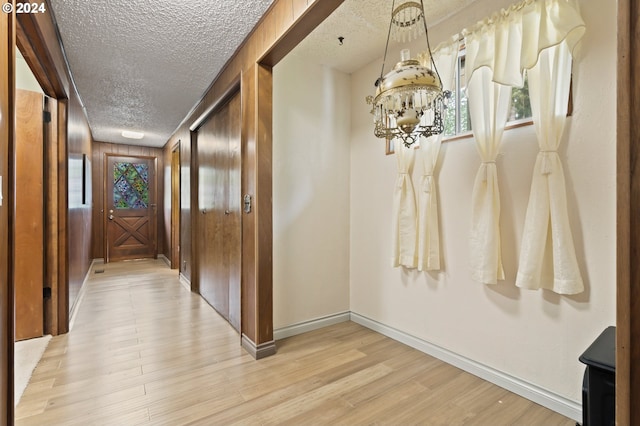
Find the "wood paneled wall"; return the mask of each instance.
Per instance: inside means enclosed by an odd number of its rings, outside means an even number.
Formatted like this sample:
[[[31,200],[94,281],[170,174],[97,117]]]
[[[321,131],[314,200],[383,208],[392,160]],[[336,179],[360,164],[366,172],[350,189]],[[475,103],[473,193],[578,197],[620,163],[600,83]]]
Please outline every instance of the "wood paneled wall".
[[[197,205],[193,167],[197,162],[192,144],[190,127],[209,112],[237,80],[241,78],[242,116],[242,193],[253,197],[253,208],[250,214],[244,213],[242,222],[243,240],[242,299],[242,326],[243,346],[258,357],[270,354],[274,352],[272,313],[272,220],[271,187],[272,183],[271,142],[272,102],[271,91],[272,79],[271,68],[339,6],[343,0],[276,0],[254,29],[214,81],[202,100],[197,104],[168,142],[166,149],[181,139],[182,183],[182,226],[181,243],[182,259],[187,262],[187,268],[180,271],[192,281],[193,287],[197,287],[197,279],[191,270],[194,258],[192,236],[199,235],[199,231],[192,219],[194,209]],[[188,180],[184,178],[188,167],[191,171]]]
[[[93,142],[92,167],[93,214],[92,247],[91,253],[93,258],[104,258],[104,252],[104,173],[104,162],[105,154],[112,154],[126,156],[148,156],[157,158],[157,168],[156,172],[157,186],[157,231],[158,239],[157,244],[158,254],[166,254],[165,240],[164,213],[164,153],[163,149],[122,144],[99,142]]]
[[[11,235],[13,203],[12,159],[14,148],[14,119],[15,59],[14,49],[15,41],[15,15],[0,12],[0,174],[2,181],[0,188],[0,194],[3,198],[0,208],[0,425],[12,425],[14,421],[14,399],[13,395],[14,385],[13,367],[14,317],[14,301],[12,267],[12,252],[13,248]],[[14,4],[14,0],[7,2]]]
[[[618,0],[618,26],[617,147],[617,314],[616,357],[616,424],[621,425],[640,425],[640,265],[638,258],[640,251],[640,73],[640,6],[635,0]]]
[[[90,267],[92,258],[90,253],[92,220],[91,213],[92,198],[90,191],[84,204],[76,206],[69,206],[68,227],[68,233],[69,243],[68,247],[69,267],[68,283],[69,291],[69,310],[73,309],[85,277]],[[84,154],[90,159],[92,154],[92,135],[85,115],[77,96],[73,96],[69,99],[68,106],[67,129],[67,144],[68,158],[82,158]],[[68,188],[83,188],[82,174],[73,176],[68,172]]]

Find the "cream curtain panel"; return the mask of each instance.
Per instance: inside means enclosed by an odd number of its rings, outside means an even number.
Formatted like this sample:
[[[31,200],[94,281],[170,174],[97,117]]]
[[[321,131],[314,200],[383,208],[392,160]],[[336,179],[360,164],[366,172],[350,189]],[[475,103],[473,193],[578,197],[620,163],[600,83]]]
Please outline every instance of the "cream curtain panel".
[[[415,149],[405,147],[400,141],[396,141],[395,154],[397,161],[398,174],[394,191],[392,234],[393,247],[392,262],[393,267],[403,266],[409,268],[415,268],[417,265],[417,213],[415,195],[411,175],[415,159]]]
[[[472,195],[470,250],[471,273],[474,280],[481,283],[494,284],[504,279],[504,271],[501,256],[500,233],[500,199],[496,161],[510,107],[511,87],[493,82],[491,69],[484,67],[475,71],[468,85],[469,110],[476,144],[482,162],[475,179]]]
[[[576,0],[524,0],[480,22],[473,28],[463,31],[466,44],[466,70],[469,80],[468,95],[472,126],[482,161],[474,186],[472,206],[471,255],[472,278],[479,282],[493,284],[505,277],[501,259],[499,219],[500,213],[499,189],[495,162],[509,109],[510,86],[522,86],[524,69],[539,68],[529,75],[536,74],[538,94],[534,94],[530,84],[530,97],[538,97],[538,112],[534,111],[534,120],[542,152],[538,157],[532,190],[532,197],[527,215],[522,253],[518,284],[526,288],[539,288],[541,272],[549,223],[543,223],[544,211],[551,220],[555,277],[552,289],[563,293],[583,291],[566,212],[566,195],[561,163],[556,151],[565,123],[556,116],[566,117],[567,98],[558,97],[565,83],[567,97],[570,78],[570,60],[567,81],[554,74],[563,72],[565,64],[561,59],[549,59],[548,55],[556,58],[556,53],[544,53],[550,49],[571,52],[586,30]],[[544,180],[548,181],[547,189],[541,189]],[[556,49],[561,43],[566,47]],[[556,128],[560,120],[561,128]]]
[[[443,135],[439,134],[420,141],[420,150],[423,166],[423,173],[420,184],[419,199],[418,246],[418,270],[423,271],[440,270],[441,266],[440,240],[439,229],[437,184],[434,172],[437,166]],[[444,90],[453,90],[455,69],[459,51],[459,40],[456,35],[452,43],[438,48],[434,54],[434,60],[441,78]],[[448,110],[444,110],[446,115]]]
[[[521,87],[523,83],[523,70],[532,68],[537,62],[541,51],[565,41],[568,47],[572,51],[585,32],[585,24],[581,17],[577,0],[524,0],[498,12],[478,23],[472,28],[463,30],[462,34],[467,41],[466,70],[470,76],[479,68],[487,67],[493,70],[493,81],[510,86]]]
[[[535,128],[540,148],[535,164],[532,184],[525,222],[516,285],[522,288],[533,289],[546,288],[561,294],[576,294],[582,292],[584,288],[575,253],[567,209],[565,182],[562,164],[557,151],[561,141],[565,127],[571,80],[572,57],[566,42],[558,45],[541,52],[538,63],[528,72],[530,98]],[[549,249],[552,256],[553,278],[541,276],[545,257],[549,254]]]

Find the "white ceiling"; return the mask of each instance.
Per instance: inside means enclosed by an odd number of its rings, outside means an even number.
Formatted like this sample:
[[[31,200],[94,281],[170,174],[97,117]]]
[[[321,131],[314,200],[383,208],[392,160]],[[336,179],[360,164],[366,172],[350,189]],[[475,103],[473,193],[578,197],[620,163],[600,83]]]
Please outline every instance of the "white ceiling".
[[[85,107],[94,138],[101,141],[161,147],[200,98],[224,65],[274,0],[89,0],[50,0],[59,29],[72,74]],[[346,0],[338,9],[296,48],[296,53],[349,74],[383,55],[393,0]],[[431,26],[476,0],[424,0],[428,22]],[[123,129],[145,132],[144,139],[136,141],[120,136]],[[339,45],[338,36],[344,37],[344,45]]]

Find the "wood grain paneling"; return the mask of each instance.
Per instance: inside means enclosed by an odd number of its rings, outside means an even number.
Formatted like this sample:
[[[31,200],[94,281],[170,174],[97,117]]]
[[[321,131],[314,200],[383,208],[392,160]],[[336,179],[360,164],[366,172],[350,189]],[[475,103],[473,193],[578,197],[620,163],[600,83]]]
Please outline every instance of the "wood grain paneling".
[[[0,208],[0,425],[14,425],[14,377],[13,373],[14,353],[14,303],[12,257],[13,247],[12,234],[11,230],[13,225],[13,164],[11,160],[13,156],[14,146],[14,119],[15,61],[14,45],[15,41],[15,15],[11,14],[0,13],[0,71],[0,129],[0,175],[2,179],[0,190],[2,201]],[[7,2],[15,5],[13,0]]]
[[[164,162],[165,154],[161,148],[155,148],[122,144],[107,143],[95,141],[93,145],[92,158],[92,190],[93,194],[92,225],[92,258],[104,258],[104,210],[104,161],[105,155],[140,156],[153,157],[157,159],[157,174],[156,178],[157,194],[164,194]],[[156,205],[158,214],[157,225],[157,242],[158,252],[164,254],[165,237],[164,218],[164,196],[158,196]]]
[[[43,94],[22,90],[16,90],[15,176],[15,202],[14,245],[15,249],[14,262],[15,308],[15,340],[23,340],[42,336],[44,329],[43,291],[44,283],[44,175]]]
[[[68,279],[70,310],[73,308],[91,263],[91,234],[92,220],[91,216],[92,194],[88,192],[85,204],[68,205],[68,259],[69,264]],[[67,166],[70,158],[77,158],[82,159],[83,155],[91,159],[92,145],[92,138],[89,126],[77,95],[70,97],[68,104],[67,129],[66,135],[67,141]],[[68,173],[67,192],[72,196],[71,192],[83,187],[82,174],[72,176]]]
[[[241,75],[242,117],[242,193],[253,197],[255,209],[250,213],[242,215],[242,327],[243,341],[249,341],[253,347],[263,347],[273,343],[272,316],[272,256],[271,189],[271,68],[344,1],[342,0],[276,0],[216,78],[209,89],[170,139],[167,145],[172,145],[179,139],[190,140],[189,128],[207,111],[224,97],[225,92]],[[197,184],[197,177],[192,169],[189,182],[184,178],[182,184],[183,206],[181,218],[182,228],[182,259],[188,263],[181,272],[193,282],[198,280],[194,271],[187,270],[195,263],[192,254],[196,250],[192,237],[200,235],[197,217],[191,213],[197,211],[197,205],[191,200],[185,204],[184,195],[194,196],[194,188]],[[190,158],[194,150],[193,146],[181,152],[183,169],[197,165],[197,158]],[[191,211],[185,211],[187,205],[191,205]]]
[[[617,316],[616,355],[616,421],[618,425],[640,425],[640,339],[640,264],[637,259],[640,254],[640,148],[638,142],[640,138],[640,59],[640,7],[636,1],[620,0],[618,4],[618,42],[617,139]]]

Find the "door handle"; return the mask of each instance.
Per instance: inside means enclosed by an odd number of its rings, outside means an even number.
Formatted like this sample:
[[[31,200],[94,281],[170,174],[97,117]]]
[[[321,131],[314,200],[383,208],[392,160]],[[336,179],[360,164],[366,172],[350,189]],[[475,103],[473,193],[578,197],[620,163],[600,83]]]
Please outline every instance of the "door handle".
[[[229,210],[225,210],[225,215],[230,215],[230,211]]]
[[[114,218],[114,217],[111,213],[108,217],[109,220],[113,220]]]

